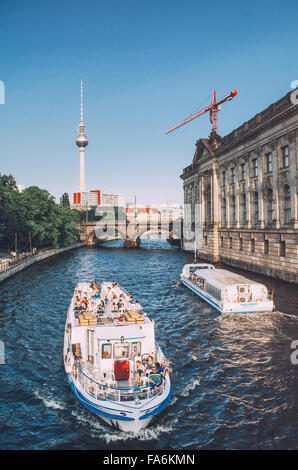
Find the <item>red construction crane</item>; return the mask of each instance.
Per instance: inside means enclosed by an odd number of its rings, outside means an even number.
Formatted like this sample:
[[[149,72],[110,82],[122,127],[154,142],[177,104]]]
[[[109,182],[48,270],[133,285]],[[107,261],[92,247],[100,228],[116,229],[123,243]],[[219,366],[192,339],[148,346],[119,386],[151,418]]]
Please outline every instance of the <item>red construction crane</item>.
[[[212,129],[218,134],[218,112],[220,109],[220,105],[225,102],[233,99],[237,94],[239,92],[235,89],[229,93],[226,97],[217,102],[216,99],[216,91],[214,91],[213,101],[212,104],[206,107],[200,111],[194,114],[177,125],[166,131],[165,134],[168,134],[178,128],[184,125],[193,120],[199,116],[209,111],[210,113],[210,120],[212,125]]]

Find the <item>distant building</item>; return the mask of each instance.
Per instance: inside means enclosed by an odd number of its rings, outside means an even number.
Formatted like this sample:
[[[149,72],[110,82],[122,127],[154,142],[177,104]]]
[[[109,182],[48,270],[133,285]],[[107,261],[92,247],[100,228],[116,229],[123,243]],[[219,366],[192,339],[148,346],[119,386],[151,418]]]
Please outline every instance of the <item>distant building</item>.
[[[126,205],[126,201],[125,197],[121,194],[103,193],[102,192],[101,199],[101,205],[116,206],[125,207]]]
[[[88,192],[79,192],[73,193],[73,203],[71,206],[79,210],[85,210],[86,208],[95,207],[101,204],[101,195],[100,190],[92,190]]]
[[[222,262],[282,279],[298,283],[298,178],[298,105],[291,101],[291,92],[224,137],[211,133],[209,139],[199,139],[196,144],[196,150],[192,163],[183,170],[182,178],[184,185],[184,206],[190,206],[190,226],[194,226],[195,206],[200,204],[202,217],[202,242],[199,251],[201,257],[214,262]]]
[[[73,193],[73,202],[72,207],[81,210],[86,210],[86,205],[89,209],[90,207],[105,206],[113,206],[126,207],[126,201],[124,196],[120,194],[111,194],[103,193],[99,190],[92,190],[88,192],[77,192]]]

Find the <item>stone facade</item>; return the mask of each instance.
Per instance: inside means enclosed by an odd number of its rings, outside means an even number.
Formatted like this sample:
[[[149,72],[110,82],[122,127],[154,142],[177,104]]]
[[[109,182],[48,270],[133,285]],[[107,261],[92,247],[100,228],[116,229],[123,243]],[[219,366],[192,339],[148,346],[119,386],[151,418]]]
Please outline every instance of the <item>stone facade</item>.
[[[292,103],[291,92],[224,137],[211,133],[209,139],[199,139],[196,144],[196,150],[192,164],[185,168],[181,177],[184,183],[184,204],[191,204],[191,213],[193,218],[196,204],[201,204],[203,239],[199,252],[201,257],[212,262],[222,262],[289,281],[298,283],[298,261],[297,257],[298,217],[298,105]]]

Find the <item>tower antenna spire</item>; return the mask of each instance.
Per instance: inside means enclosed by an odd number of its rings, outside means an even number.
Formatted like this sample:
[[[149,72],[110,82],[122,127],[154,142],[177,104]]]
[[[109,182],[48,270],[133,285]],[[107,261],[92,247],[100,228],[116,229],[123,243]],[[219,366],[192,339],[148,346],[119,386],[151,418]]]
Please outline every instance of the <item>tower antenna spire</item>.
[[[81,79],[81,124],[83,124],[83,82]]]

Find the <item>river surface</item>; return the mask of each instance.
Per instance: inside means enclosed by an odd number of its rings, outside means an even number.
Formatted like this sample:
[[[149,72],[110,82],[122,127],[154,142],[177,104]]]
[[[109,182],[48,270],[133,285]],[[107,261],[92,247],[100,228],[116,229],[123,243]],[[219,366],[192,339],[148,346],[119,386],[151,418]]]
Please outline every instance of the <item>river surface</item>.
[[[298,366],[291,363],[291,341],[298,339],[297,287],[264,279],[275,286],[275,295],[278,308],[285,313],[238,315],[220,315],[179,283],[179,276],[183,264],[192,260],[192,256],[168,245],[165,241],[150,242],[145,239],[139,249],[127,250],[120,247],[84,248],[35,264],[1,284],[0,337],[6,347],[6,364],[0,366],[0,449],[7,449],[191,449],[293,449],[298,447]],[[64,328],[67,309],[77,281],[95,279],[99,282],[113,279],[134,294],[151,318],[157,320],[157,339],[173,366],[173,395],[169,406],[152,421],[151,425],[136,436],[122,433],[111,428],[86,409],[75,399],[65,376],[62,359]]]

